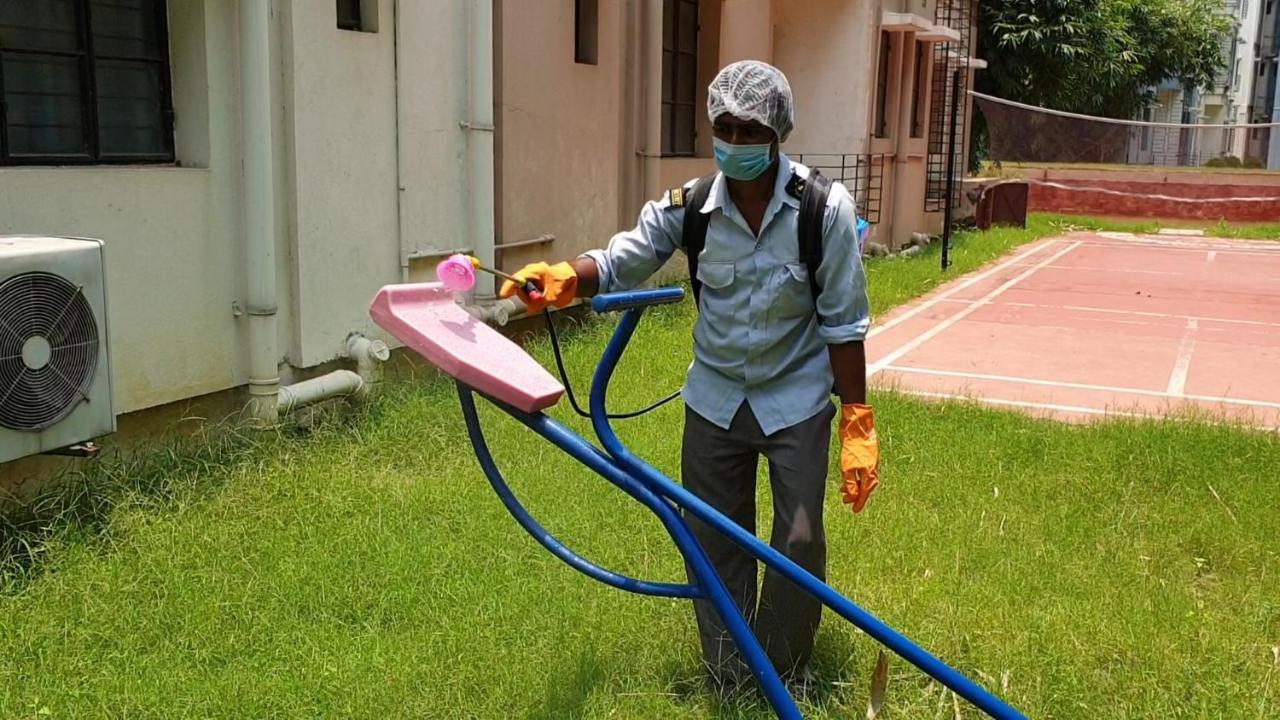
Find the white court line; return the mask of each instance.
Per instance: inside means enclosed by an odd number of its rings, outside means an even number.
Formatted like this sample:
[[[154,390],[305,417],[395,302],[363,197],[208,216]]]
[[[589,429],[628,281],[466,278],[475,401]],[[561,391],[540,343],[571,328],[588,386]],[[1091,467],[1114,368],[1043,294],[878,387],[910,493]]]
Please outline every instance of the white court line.
[[[1168,420],[1181,421],[1181,418],[1162,418],[1158,415],[1125,411],[1027,401],[1009,400],[923,391],[900,389],[896,391],[908,395],[950,400],[973,401],[996,406],[1005,406],[1048,410],[1092,415],[1117,416],[1144,419],[1157,418]],[[1277,426],[1257,425],[1258,429],[1274,432],[1278,430]],[[1220,425],[1220,422],[1208,421],[1212,425]]]
[[[1091,272],[1105,272],[1128,273],[1150,274],[1157,275],[1174,275],[1181,276],[1187,274],[1184,272],[1134,269],[1115,267],[1073,266],[1059,265],[1055,265],[1050,269],[1057,270],[1075,270]],[[1015,267],[1029,267],[1032,263],[1017,263]]]
[[[1021,261],[1025,258],[1058,243],[1051,240],[1036,245],[1001,263],[987,270],[971,276],[945,292],[921,303],[891,318],[883,324],[872,328],[866,337],[871,338],[900,324],[948,298],[955,293],[968,288],[992,275]]]
[[[1256,251],[1266,253],[1280,252],[1280,244],[1273,241],[1235,240],[1218,238],[1176,239],[1168,237],[1159,238],[1148,235],[1141,236],[1128,233],[1112,233],[1104,231],[1088,234],[1095,238],[1116,241],[1111,243],[1099,243],[1093,240],[1091,244],[1107,247],[1116,247],[1118,242],[1122,244],[1167,247],[1174,249],[1195,249],[1206,250],[1215,249],[1229,251]]]
[[[1122,411],[1109,411],[1097,408],[1028,401],[1008,400],[978,396],[968,396],[945,393],[900,389],[896,391],[910,395],[943,399],[964,400],[970,400],[992,405],[1007,406],[1040,409],[1096,415],[1121,415],[1131,417],[1142,417],[1137,413]]]
[[[1266,321],[1252,320],[1231,319],[1129,310],[1068,305],[1064,306],[1010,301],[989,303],[992,305],[1038,309],[1071,310],[1110,314],[1131,315],[1146,317],[1189,320],[1194,319],[1201,322],[1209,322],[1231,324],[1239,324],[1269,327],[1280,327],[1280,323]],[[957,299],[944,299],[943,302],[971,305],[976,301]]]
[[[907,366],[891,365],[883,369],[895,372],[967,379],[1014,383],[1068,389],[1075,389],[1147,396],[1169,399],[1189,400],[1270,409],[1280,409],[1280,403],[1212,396],[1196,395],[1187,395],[1172,397],[1164,391],[1049,380],[1043,380],[1024,377],[942,370]]]
[[[1187,331],[1182,340],[1178,350],[1177,358],[1168,383],[1167,390],[1168,395],[1175,397],[1184,397],[1186,384],[1195,347],[1194,333],[1199,327],[1198,321],[1193,318],[1187,320]]]
[[[925,332],[915,337],[869,367],[867,371],[867,378],[871,377],[906,354],[917,348],[943,331],[974,312],[1013,286],[1029,277],[1037,271],[1069,253],[1081,245],[1078,241],[1071,244],[1007,281],[984,296],[973,304],[944,319]]]
[[[1280,259],[1280,252],[1266,252],[1259,250],[1242,250],[1219,248],[1214,252],[1221,254],[1242,257],[1264,257],[1276,259]],[[1202,253],[1207,252],[1207,248],[1162,246],[1151,246],[1158,247],[1161,251]],[[1091,242],[1085,241],[1085,245],[1092,248],[1113,249],[1122,248],[1122,245]]]
[[[1190,245],[1192,244],[1180,245],[1168,243],[1124,241],[1120,242],[1100,242],[1087,240],[1082,242],[1089,247],[1109,249],[1121,248],[1127,245],[1159,248],[1163,250],[1201,253],[1207,251],[1209,247]],[[1275,250],[1270,250],[1260,247],[1239,248],[1227,246],[1210,246],[1219,253],[1239,256],[1280,257],[1280,246]]]

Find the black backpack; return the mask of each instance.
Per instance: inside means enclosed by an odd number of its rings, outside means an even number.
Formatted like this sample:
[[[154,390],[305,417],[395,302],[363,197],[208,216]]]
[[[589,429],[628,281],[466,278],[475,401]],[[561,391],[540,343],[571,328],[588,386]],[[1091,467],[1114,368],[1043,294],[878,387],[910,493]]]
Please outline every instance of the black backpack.
[[[822,226],[832,180],[812,168],[807,179],[793,173],[785,190],[800,201],[798,224],[798,242],[800,259],[808,267],[810,284],[815,306],[821,289],[817,277],[817,271],[822,259]],[[700,299],[701,282],[697,279],[698,257],[705,246],[709,217],[699,211],[708,198],[716,174],[711,174],[698,179],[687,194],[682,187],[669,190],[671,206],[687,208],[682,229],[682,245],[688,261],[688,270],[696,307]]]

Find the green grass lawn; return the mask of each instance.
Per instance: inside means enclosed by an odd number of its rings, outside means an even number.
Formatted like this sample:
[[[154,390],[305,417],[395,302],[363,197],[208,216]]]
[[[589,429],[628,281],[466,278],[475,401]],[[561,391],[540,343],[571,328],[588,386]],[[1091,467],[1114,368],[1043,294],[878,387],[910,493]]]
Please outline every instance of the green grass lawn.
[[[92,475],[77,479],[3,534],[10,562],[0,603],[0,717],[767,718],[768,708],[750,695],[723,702],[703,689],[691,609],[685,602],[631,596],[593,583],[542,551],[506,514],[473,460],[451,385],[423,372],[418,381],[390,383],[376,401],[352,414],[266,436],[215,434],[134,458],[110,460]],[[883,483],[862,515],[851,515],[830,489],[827,517],[831,582],[855,601],[990,688],[1033,718],[1272,718],[1280,716],[1280,438],[1221,426],[1129,420],[1071,427],[968,404],[933,404],[891,393],[876,393],[883,452]],[[491,443],[513,486],[543,524],[590,558],[620,571],[661,580],[681,579],[679,557],[659,526],[625,496],[494,410],[483,412]],[[632,409],[677,386],[687,363],[690,311],[686,303],[647,316],[614,385],[614,408]],[[815,669],[821,686],[802,701],[807,717],[863,717],[878,645],[828,613],[820,631]],[[953,718],[952,699],[909,665],[893,657],[884,718]],[[938,279],[936,247],[920,257],[872,263],[869,273],[877,313],[929,289]],[[620,425],[626,443],[669,475],[677,469],[680,412],[670,407]],[[1020,243],[1061,229],[1062,219],[1035,215],[1029,228],[959,236],[949,277],[979,266]],[[612,325],[604,321],[576,330],[565,351],[581,394]]]

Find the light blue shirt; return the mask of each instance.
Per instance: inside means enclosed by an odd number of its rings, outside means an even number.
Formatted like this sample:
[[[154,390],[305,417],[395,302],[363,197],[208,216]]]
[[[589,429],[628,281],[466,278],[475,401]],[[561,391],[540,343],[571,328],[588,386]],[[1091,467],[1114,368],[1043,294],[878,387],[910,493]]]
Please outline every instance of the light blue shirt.
[[[811,418],[831,402],[833,376],[826,346],[864,340],[870,325],[869,306],[861,255],[855,234],[856,208],[845,186],[833,182],[823,219],[823,259],[817,271],[821,288],[816,313],[806,266],[800,257],[797,230],[800,201],[785,191],[793,171],[805,178],[810,170],[783,155],[780,160],[777,182],[757,238],[729,196],[723,173],[717,175],[701,212],[710,215],[705,246],[698,261],[698,279],[703,283],[699,316],[694,329],[694,359],[688,371],[682,397],[693,411],[726,430],[743,401],[747,401],[766,435]],[[672,206],[669,196],[645,204],[636,227],[613,236],[606,249],[587,252],[599,267],[601,293],[631,289],[643,283],[681,247],[685,208]]]

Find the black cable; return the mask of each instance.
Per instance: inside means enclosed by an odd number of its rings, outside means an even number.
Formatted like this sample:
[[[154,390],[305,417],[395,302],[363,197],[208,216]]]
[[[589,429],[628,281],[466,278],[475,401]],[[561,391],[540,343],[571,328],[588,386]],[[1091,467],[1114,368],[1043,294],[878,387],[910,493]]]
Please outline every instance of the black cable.
[[[568,377],[552,315],[548,307],[544,312],[554,356],[561,379],[572,407],[579,416],[585,418],[591,418],[591,414],[585,411],[579,406]],[[605,415],[609,419],[630,419],[653,411],[680,396],[682,391],[677,390],[673,394],[642,409],[634,412]]]

